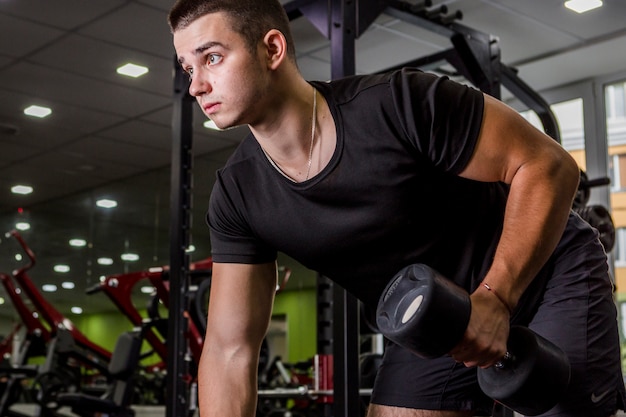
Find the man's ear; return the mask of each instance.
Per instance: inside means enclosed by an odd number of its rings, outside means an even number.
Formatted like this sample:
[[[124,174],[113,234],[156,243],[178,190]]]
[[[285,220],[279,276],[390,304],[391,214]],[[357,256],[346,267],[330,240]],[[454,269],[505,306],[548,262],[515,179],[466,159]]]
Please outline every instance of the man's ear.
[[[287,44],[284,35],[279,30],[273,29],[268,31],[263,40],[263,44],[265,48],[268,68],[273,70],[279,67],[282,62],[287,58]]]

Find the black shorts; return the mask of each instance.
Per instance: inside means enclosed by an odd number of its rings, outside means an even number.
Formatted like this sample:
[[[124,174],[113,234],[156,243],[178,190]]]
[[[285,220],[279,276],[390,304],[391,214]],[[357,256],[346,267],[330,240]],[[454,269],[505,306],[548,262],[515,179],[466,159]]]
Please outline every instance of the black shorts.
[[[546,284],[545,291],[533,316],[528,324],[531,329],[553,342],[566,352],[570,360],[572,371],[569,388],[561,402],[542,416],[597,417],[607,417],[624,408],[626,397],[621,369],[620,348],[616,308],[613,296],[613,288],[603,251],[597,249],[598,241],[576,248],[553,264],[552,275]],[[490,415],[494,403],[480,391],[477,381],[476,368],[467,368],[447,356],[435,359],[423,359],[389,342],[386,347],[383,361],[377,375],[371,402],[377,404],[418,409],[441,410],[473,410],[480,414]]]

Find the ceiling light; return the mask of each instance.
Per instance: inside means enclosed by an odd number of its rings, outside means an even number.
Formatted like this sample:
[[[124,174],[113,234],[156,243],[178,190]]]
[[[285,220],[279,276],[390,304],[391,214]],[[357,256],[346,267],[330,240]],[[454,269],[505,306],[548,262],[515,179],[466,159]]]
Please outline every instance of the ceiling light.
[[[117,206],[117,201],[108,199],[101,199],[96,201],[96,205],[99,207],[106,208],[113,208]]]
[[[121,259],[125,261],[135,261],[139,260],[139,256],[138,254],[130,253],[126,253],[121,255]]]
[[[147,67],[137,65],[130,63],[128,63],[118,68],[116,73],[136,78],[145,74],[149,71]]]
[[[61,285],[62,288],[67,289],[74,289],[75,287],[75,283],[73,282],[63,282]]]
[[[56,292],[57,288],[57,286],[53,284],[46,284],[42,286],[42,290],[45,292]]]
[[[188,246],[185,250],[186,253],[190,253],[195,252],[196,248],[193,244],[192,244]]]
[[[29,230],[31,226],[30,225],[29,223],[25,222],[17,222],[15,226],[17,230],[24,231]]]
[[[60,273],[66,273],[70,271],[70,267],[67,265],[62,264],[58,264],[53,267],[54,271]]]
[[[564,3],[565,7],[578,13],[582,13],[601,7],[604,3],[600,0],[569,0]]]
[[[0,305],[4,304],[5,302],[4,298],[0,297]]]
[[[81,307],[73,306],[75,307],[71,307],[71,312],[75,314],[82,314],[83,310]]]
[[[33,192],[33,188],[29,186],[23,185],[16,185],[12,187],[11,188],[11,192],[15,194],[20,194],[25,195],[29,194]]]
[[[16,254],[15,255],[14,257],[16,261],[21,261],[23,258],[22,254],[18,254],[20,253]]]
[[[140,290],[142,294],[152,294],[154,291],[154,287],[150,286],[142,286]]]
[[[97,259],[97,263],[100,265],[112,265],[113,263],[113,259],[105,257],[102,257]]]
[[[69,245],[75,247],[82,247],[86,246],[86,240],[78,238],[74,238],[69,240]]]
[[[24,109],[24,114],[31,116],[42,118],[43,118],[51,114],[52,110],[49,108],[40,106],[32,105]]]

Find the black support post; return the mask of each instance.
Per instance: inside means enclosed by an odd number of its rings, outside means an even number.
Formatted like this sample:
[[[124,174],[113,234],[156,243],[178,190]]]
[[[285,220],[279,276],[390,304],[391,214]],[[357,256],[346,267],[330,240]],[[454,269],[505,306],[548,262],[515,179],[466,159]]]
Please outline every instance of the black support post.
[[[182,313],[186,308],[186,294],[188,289],[189,261],[186,251],[188,246],[191,218],[192,122],[192,100],[187,91],[188,82],[175,59],[174,66],[174,94],[172,124],[172,146],[170,208],[170,283],[169,288],[170,294],[168,323],[167,386],[166,417],[185,417],[189,411],[188,364],[186,360],[188,347],[186,342],[187,322]]]
[[[334,388],[334,408],[335,416],[358,416],[360,412],[359,383],[359,311],[357,299],[335,284],[333,296],[333,324]],[[335,79],[355,74],[355,42],[357,34],[357,0],[330,1],[331,78]]]

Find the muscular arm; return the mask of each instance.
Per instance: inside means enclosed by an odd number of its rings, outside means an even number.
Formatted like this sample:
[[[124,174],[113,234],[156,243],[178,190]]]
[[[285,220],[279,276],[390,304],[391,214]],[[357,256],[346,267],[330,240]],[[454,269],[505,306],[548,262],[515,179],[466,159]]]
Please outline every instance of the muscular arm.
[[[199,405],[201,417],[253,417],[256,411],[257,391],[257,372],[260,347],[268,327],[276,286],[276,267],[274,263],[257,265],[231,264],[216,264],[213,267],[206,335],[198,371]]]
[[[511,185],[507,203],[502,234],[491,268],[484,279],[512,309],[516,306],[522,294],[554,250],[564,230],[578,183],[579,169],[576,163],[558,143],[529,124],[513,110],[493,98],[485,96],[484,118],[478,143],[473,156],[461,176],[482,181],[501,181]],[[508,311],[496,296],[481,285],[472,295],[472,315],[465,340],[476,339],[476,347],[468,349],[463,353],[458,350],[451,352],[456,359],[474,365],[488,366],[494,363],[506,349],[505,341],[508,334]]]

